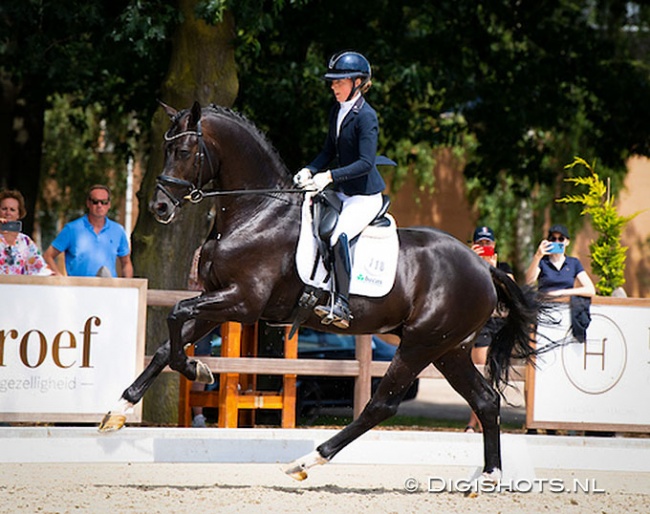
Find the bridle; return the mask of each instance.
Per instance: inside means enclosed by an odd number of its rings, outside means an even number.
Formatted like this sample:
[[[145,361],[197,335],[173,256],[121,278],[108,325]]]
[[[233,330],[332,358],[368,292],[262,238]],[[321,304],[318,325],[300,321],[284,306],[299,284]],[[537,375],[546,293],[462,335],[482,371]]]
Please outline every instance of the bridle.
[[[172,203],[175,209],[181,204],[181,200],[172,194],[167,186],[184,187],[189,192],[181,198],[191,203],[197,204],[207,197],[234,195],[284,193],[305,194],[309,190],[301,189],[259,189],[251,190],[247,189],[222,191],[218,190],[203,191],[203,187],[215,177],[215,171],[203,137],[200,119],[195,130],[187,130],[174,135],[169,135],[169,129],[164,135],[165,142],[170,142],[185,136],[193,136],[197,138],[199,150],[195,156],[194,167],[196,171],[197,183],[163,174],[159,175],[156,179],[157,184],[155,189],[165,195]],[[206,156],[208,161],[210,172],[210,177],[204,184],[202,175]]]
[[[214,169],[209,155],[206,150],[206,145],[202,134],[201,121],[199,120],[196,126],[196,130],[187,130],[174,135],[169,135],[169,129],[164,135],[164,141],[170,142],[185,136],[193,136],[197,138],[198,142],[198,151],[195,156],[194,167],[196,170],[196,184],[190,181],[163,174],[159,175],[156,179],[156,189],[166,196],[172,203],[175,208],[179,206],[181,202],[178,198],[171,193],[167,186],[185,187],[189,192],[183,198],[188,200],[193,203],[198,203],[204,195],[202,189],[203,185],[203,176],[202,176],[206,154],[210,168],[210,178],[206,183],[212,180]]]

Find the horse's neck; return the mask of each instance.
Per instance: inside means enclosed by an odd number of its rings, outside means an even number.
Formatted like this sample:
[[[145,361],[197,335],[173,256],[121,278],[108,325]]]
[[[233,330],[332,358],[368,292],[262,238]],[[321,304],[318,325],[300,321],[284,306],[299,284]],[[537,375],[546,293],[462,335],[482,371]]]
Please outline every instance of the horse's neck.
[[[297,239],[300,217],[300,206],[295,199],[282,197],[287,195],[276,194],[271,195],[265,194],[251,194],[229,197],[222,197],[216,201],[216,220],[212,235],[221,238],[236,234],[248,233],[251,237],[281,225],[288,235],[292,235],[295,228],[295,238]]]
[[[216,227],[221,237],[231,234],[244,232],[254,234],[292,219],[291,223],[298,227],[300,209],[296,198],[287,193],[252,193],[256,190],[278,190],[292,188],[291,178],[286,168],[271,146],[263,139],[262,135],[254,132],[251,127],[243,126],[239,120],[217,118],[217,123],[225,122],[221,129],[214,132],[220,134],[220,155],[213,154],[213,162],[220,162],[220,168],[217,189],[224,191],[247,191],[247,193],[221,197],[217,200]]]

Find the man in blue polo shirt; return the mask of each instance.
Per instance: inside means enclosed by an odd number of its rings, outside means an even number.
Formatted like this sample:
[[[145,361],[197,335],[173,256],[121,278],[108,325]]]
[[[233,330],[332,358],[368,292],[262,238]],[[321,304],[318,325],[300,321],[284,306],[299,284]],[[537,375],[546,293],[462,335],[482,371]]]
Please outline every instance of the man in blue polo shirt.
[[[52,270],[57,274],[62,274],[56,263],[56,258],[60,253],[65,252],[65,267],[68,276],[104,276],[109,274],[113,277],[117,277],[116,260],[120,260],[122,277],[133,278],[133,268],[130,256],[130,251],[128,238],[123,227],[106,216],[110,207],[110,189],[103,185],[94,185],[89,190],[86,202],[88,213],[82,217],[67,223],[44,254],[44,258]]]

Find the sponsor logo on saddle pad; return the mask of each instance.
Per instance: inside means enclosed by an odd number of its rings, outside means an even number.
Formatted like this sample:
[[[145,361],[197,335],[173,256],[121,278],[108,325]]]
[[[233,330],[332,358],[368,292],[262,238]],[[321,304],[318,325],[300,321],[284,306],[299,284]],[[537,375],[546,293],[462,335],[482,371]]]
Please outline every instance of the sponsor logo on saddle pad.
[[[387,295],[394,285],[399,247],[395,220],[387,213],[385,217],[390,220],[390,226],[384,227],[368,226],[362,233],[355,244],[351,248],[352,270],[351,276],[350,293],[356,295],[372,297],[379,297]],[[310,195],[306,195],[302,210],[301,228],[296,257],[296,264],[300,278],[306,284],[323,289],[330,290],[330,283],[325,268],[320,258],[313,281],[311,277],[318,249],[317,243],[312,230],[312,217],[310,207]]]

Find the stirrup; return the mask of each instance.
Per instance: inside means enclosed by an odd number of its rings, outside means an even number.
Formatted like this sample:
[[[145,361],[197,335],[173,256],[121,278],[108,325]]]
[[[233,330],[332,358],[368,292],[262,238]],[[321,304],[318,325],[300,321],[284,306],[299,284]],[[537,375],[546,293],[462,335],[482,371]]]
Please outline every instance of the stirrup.
[[[314,313],[320,317],[321,317],[321,324],[327,325],[334,324],[337,328],[344,329],[349,328],[351,318],[352,318],[349,308],[344,302],[339,299],[329,301],[328,305],[320,305],[314,308]]]
[[[313,312],[319,317],[321,318],[321,323],[325,325],[331,324],[334,319],[333,312],[335,301],[335,295],[331,292],[330,298],[326,304],[317,305],[313,308]]]
[[[349,318],[342,317],[338,317],[334,319],[332,323],[338,328],[343,329],[348,329],[349,327],[352,316],[350,314]]]
[[[312,310],[316,315],[321,318],[321,323],[325,325],[331,324],[334,320],[333,309],[333,305],[318,305]]]

